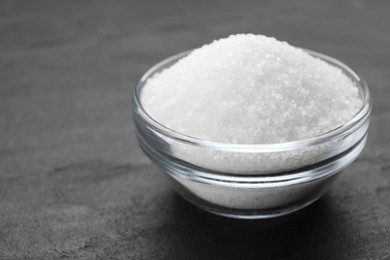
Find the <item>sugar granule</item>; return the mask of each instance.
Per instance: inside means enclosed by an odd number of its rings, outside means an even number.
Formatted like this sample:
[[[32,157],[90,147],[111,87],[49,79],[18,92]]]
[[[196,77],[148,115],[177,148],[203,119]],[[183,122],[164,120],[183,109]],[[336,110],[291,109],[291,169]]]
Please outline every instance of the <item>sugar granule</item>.
[[[239,34],[215,41],[192,52],[167,69],[149,79],[141,92],[141,102],[146,112],[159,123],[181,134],[205,140],[226,143],[258,144],[287,142],[319,136],[341,126],[350,120],[358,111],[362,104],[358,89],[354,84],[340,69],[312,56],[300,49],[270,37],[248,34]]]

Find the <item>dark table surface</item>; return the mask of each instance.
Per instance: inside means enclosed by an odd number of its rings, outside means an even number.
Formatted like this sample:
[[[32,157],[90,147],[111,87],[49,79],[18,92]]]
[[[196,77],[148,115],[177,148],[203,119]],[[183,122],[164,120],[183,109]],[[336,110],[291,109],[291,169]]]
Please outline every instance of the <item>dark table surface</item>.
[[[390,259],[390,15],[390,1],[384,1],[220,1],[0,1],[0,259],[279,259]],[[369,84],[374,100],[374,106],[367,146],[358,159],[344,171],[330,192],[317,202],[303,210],[287,216],[269,220],[249,221],[226,219],[203,212],[183,200],[166,185],[161,174],[141,152],[136,143],[131,111],[131,93],[137,80],[152,65],[170,55],[208,43],[214,39],[242,32],[264,34],[288,41],[292,44],[324,53],[344,61],[362,75]]]

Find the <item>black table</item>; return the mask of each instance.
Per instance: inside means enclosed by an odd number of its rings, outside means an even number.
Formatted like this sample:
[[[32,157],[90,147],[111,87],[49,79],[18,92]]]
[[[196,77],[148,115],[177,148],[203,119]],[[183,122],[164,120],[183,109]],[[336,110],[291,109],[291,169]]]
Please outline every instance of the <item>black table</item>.
[[[181,1],[0,1],[0,259],[251,259],[390,259],[390,1],[384,1]],[[166,57],[228,35],[242,32],[264,34],[288,41],[294,45],[318,51],[342,60],[362,75],[369,84],[374,100],[374,106],[368,142],[361,156],[344,171],[331,191],[317,202],[303,210],[288,216],[268,220],[248,221],[226,219],[201,211],[180,198],[165,183],[161,174],[141,152],[136,143],[131,111],[131,93],[136,82],[149,67]]]

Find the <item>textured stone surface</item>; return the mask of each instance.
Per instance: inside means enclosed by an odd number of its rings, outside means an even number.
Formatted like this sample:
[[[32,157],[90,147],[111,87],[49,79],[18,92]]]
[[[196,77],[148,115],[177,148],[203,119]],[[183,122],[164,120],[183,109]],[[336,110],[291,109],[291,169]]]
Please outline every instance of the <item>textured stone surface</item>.
[[[390,93],[390,32],[390,5],[387,1],[266,1],[176,1],[159,2],[145,1],[0,1],[0,259],[251,259],[390,259]],[[277,37],[298,46],[319,51],[342,60],[359,72],[369,83],[374,99],[374,107],[367,146],[357,161],[345,170],[333,189],[322,199],[306,209],[286,217],[263,221],[242,221],[226,219],[202,212],[181,199],[168,188],[158,171],[137,148],[130,106],[130,97],[133,86],[144,71],[158,61],[175,53],[196,47],[215,39],[239,32],[259,33]]]

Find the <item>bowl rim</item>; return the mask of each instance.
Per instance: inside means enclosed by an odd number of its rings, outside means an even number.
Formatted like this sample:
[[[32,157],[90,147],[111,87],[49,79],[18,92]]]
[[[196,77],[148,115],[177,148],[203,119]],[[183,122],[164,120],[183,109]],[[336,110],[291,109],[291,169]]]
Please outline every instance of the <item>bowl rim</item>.
[[[148,114],[143,107],[140,98],[141,90],[149,78],[157,72],[162,70],[166,65],[177,61],[191,53],[194,50],[188,50],[169,57],[161,61],[149,69],[141,78],[137,83],[133,93],[133,113],[141,118],[147,127],[173,140],[202,148],[224,151],[245,153],[262,152],[281,152],[311,147],[323,143],[342,138],[349,135],[359,129],[369,117],[372,107],[372,98],[368,87],[363,78],[342,62],[336,59],[321,53],[306,49],[300,48],[312,56],[320,59],[340,69],[356,82],[357,87],[359,87],[363,97],[361,109],[347,123],[324,134],[310,138],[286,142],[278,143],[251,144],[225,143],[205,140],[186,135],[171,129],[161,124]]]

